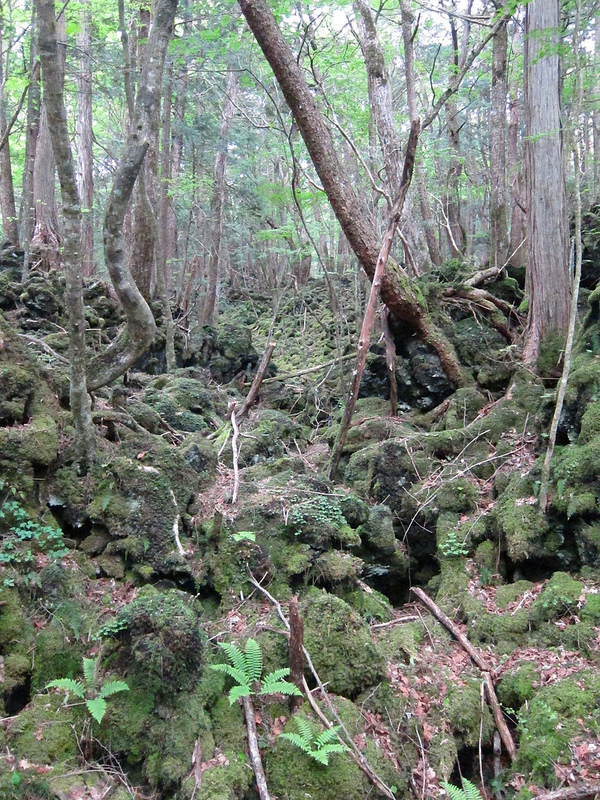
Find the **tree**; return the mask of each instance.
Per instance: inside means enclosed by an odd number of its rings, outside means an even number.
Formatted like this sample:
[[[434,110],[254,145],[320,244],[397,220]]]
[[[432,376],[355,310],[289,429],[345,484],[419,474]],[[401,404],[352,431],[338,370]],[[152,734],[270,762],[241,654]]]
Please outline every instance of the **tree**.
[[[19,241],[11,159],[8,139],[0,152],[0,205],[2,216],[4,238],[17,246]],[[3,67],[3,59],[2,54],[4,50],[3,46],[4,20],[2,3],[0,1],[0,138],[4,137],[7,131],[6,100],[5,86],[6,82]],[[7,48],[10,49],[10,41]]]
[[[507,206],[506,197],[506,117],[507,85],[506,74],[507,64],[508,30],[506,21],[499,29],[493,39],[492,50],[492,92],[489,124],[490,132],[490,265],[499,270],[504,264],[507,256],[508,240]]]
[[[94,230],[93,207],[93,140],[92,115],[92,28],[90,0],[85,0],[80,15],[80,31],[77,36],[77,43],[79,66],[77,78],[77,109],[76,132],[77,167],[77,184],[82,203],[81,247],[82,251],[82,269],[85,276],[91,276],[94,270],[93,253]]]

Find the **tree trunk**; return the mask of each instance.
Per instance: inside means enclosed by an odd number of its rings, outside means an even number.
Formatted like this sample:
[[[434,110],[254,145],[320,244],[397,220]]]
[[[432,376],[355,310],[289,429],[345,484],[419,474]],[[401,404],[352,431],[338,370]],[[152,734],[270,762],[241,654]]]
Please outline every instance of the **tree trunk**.
[[[211,221],[210,250],[208,270],[208,286],[201,325],[216,325],[218,314],[219,284],[224,212],[226,192],[226,170],[228,139],[231,124],[235,111],[235,102],[238,86],[237,73],[229,67],[227,73],[224,102],[222,109],[219,142],[214,165],[210,215]]]
[[[160,92],[165,55],[173,29],[177,0],[158,0],[155,7],[146,45],[133,116],[125,148],[117,168],[105,215],[103,233],[106,266],[126,316],[126,326],[114,342],[90,364],[88,386],[92,391],[116,379],[135,363],[154,339],[156,327],[151,311],[134,282],[125,258],[123,224],[134,186],[150,144],[153,133],[152,128],[160,102]]]
[[[242,11],[275,75],[302,135],[308,151],[335,214],[351,246],[368,276],[373,279],[379,255],[379,244],[374,222],[354,189],[338,158],[337,149],[294,55],[283,37],[265,0],[239,0]],[[423,300],[412,287],[404,270],[389,260],[382,279],[381,296],[393,315],[408,326],[436,349],[446,374],[458,386],[465,380],[453,347],[433,322]]]
[[[594,164],[594,180],[595,190],[593,194],[593,198],[596,202],[600,200],[600,111],[596,103],[592,112],[593,126],[593,142]],[[600,13],[598,11],[595,22],[594,51],[594,61],[596,65],[596,95],[600,95]]]
[[[40,57],[41,61],[46,115],[61,189],[64,225],[64,241],[62,251],[66,282],[65,299],[69,322],[70,404],[77,434],[76,447],[79,460],[85,469],[93,459],[94,439],[90,400],[86,385],[86,357],[85,336],[86,324],[82,290],[80,238],[81,234],[81,208],[77,188],[63,95],[64,67],[60,62],[55,22],[54,0],[37,0]]]
[[[506,111],[507,89],[506,73],[508,40],[507,23],[500,27],[493,40],[492,63],[492,85],[491,108],[489,121],[490,137],[490,236],[491,240],[490,255],[490,266],[499,269],[504,265],[508,252],[508,236],[506,190]]]
[[[169,59],[165,71],[163,99],[161,139],[160,172],[160,188],[158,229],[158,234],[161,240],[160,255],[160,264],[157,263],[157,267],[162,269],[165,282],[165,291],[168,286],[167,276],[169,203],[168,196],[172,173],[171,162],[171,125],[173,81],[173,60]]]
[[[76,132],[77,166],[77,183],[82,205],[81,243],[83,276],[89,277],[94,273],[93,250],[93,172],[92,109],[92,27],[89,0],[85,0],[85,4],[81,13],[81,30],[77,37],[79,68],[77,79],[77,109]]]
[[[25,146],[25,159],[23,173],[23,188],[21,206],[21,245],[24,251],[24,260],[22,280],[24,284],[28,279],[31,241],[33,230],[35,211],[33,186],[36,145],[39,131],[41,98],[39,72],[39,64],[37,52],[37,33],[35,3],[32,12],[31,25],[32,33],[30,47],[30,71],[31,77],[27,105],[26,135]]]
[[[525,52],[527,140],[528,249],[529,259],[525,290],[529,301],[529,325],[524,357],[528,363],[536,362],[542,342],[551,334],[565,335],[568,327],[571,292],[568,263],[568,244],[569,236],[566,203],[566,192],[561,135],[559,75],[560,64],[557,50],[560,20],[558,0],[533,0],[526,6],[526,35]]]
[[[0,152],[0,205],[2,216],[4,239],[17,246],[19,242],[17,219],[9,141],[7,140],[5,145]],[[7,126],[5,85],[6,77],[3,68],[3,55],[4,51],[3,42],[4,22],[1,2],[0,4],[0,139],[6,134]],[[10,41],[7,46],[10,50]]]
[[[509,253],[509,263],[515,267],[527,264],[526,225],[524,206],[525,187],[523,170],[518,155],[518,109],[516,91],[510,91],[509,108],[509,118],[507,148],[507,168],[509,179],[511,202],[511,219]]]

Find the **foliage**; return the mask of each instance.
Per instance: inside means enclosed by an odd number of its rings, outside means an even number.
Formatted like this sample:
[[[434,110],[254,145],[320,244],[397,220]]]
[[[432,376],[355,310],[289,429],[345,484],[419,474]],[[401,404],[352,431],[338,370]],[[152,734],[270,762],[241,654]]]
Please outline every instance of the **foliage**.
[[[251,638],[246,641],[245,652],[241,651],[235,644],[226,642],[220,643],[220,647],[224,650],[231,663],[211,665],[211,669],[226,674],[238,683],[229,692],[230,705],[234,703],[237,699],[254,694],[265,695],[279,693],[286,695],[301,696],[301,691],[292,683],[282,679],[289,674],[289,668],[278,669],[268,674],[261,681],[262,669],[262,655],[259,644]],[[253,692],[253,685],[259,687],[257,691]]]
[[[124,681],[118,680],[109,681],[99,686],[97,684],[96,675],[98,658],[91,659],[83,657],[83,668],[84,680],[76,680],[68,678],[57,679],[50,682],[46,685],[45,689],[56,688],[66,692],[66,700],[70,693],[85,701],[86,708],[95,721],[101,723],[107,711],[106,698],[123,691],[129,691],[129,686]]]
[[[316,761],[328,767],[329,762],[329,756],[334,753],[342,753],[347,750],[346,746],[336,740],[340,726],[334,726],[321,732],[316,737],[308,721],[299,716],[295,718],[299,733],[282,733],[280,737],[286,739]]]
[[[450,531],[447,535],[446,539],[437,546],[442,555],[447,557],[460,556],[468,555],[469,550],[464,540],[460,539],[455,531]]]
[[[482,795],[477,787],[467,779],[463,777],[462,780],[462,788],[446,782],[442,783],[443,788],[448,792],[451,800],[482,800]]]
[[[63,535],[61,530],[34,520],[16,499],[5,500],[0,509],[0,520],[9,528],[2,536],[2,541],[0,545],[0,564],[4,566],[11,566],[22,570],[28,568],[34,563],[36,553],[42,553],[50,559],[58,560],[68,553],[63,540]],[[8,577],[4,579],[4,585],[13,585],[12,579]],[[25,577],[31,579],[32,573],[28,572]]]

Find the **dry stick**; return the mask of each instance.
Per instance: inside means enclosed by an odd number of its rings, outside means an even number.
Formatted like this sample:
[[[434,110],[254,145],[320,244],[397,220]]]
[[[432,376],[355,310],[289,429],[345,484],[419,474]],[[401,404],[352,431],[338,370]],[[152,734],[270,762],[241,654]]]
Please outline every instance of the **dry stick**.
[[[396,350],[389,324],[389,310],[384,306],[381,315],[382,324],[386,350],[386,361],[388,372],[388,376],[390,383],[390,410],[392,418],[397,416],[397,404],[398,400],[397,393],[396,366]]]
[[[298,598],[295,594],[290,601],[288,606],[289,612],[290,633],[289,640],[290,679],[302,692],[303,688],[304,656],[303,652],[304,630],[303,620],[299,613],[298,604]],[[290,704],[293,713],[302,703],[302,698],[297,696],[292,696]]]
[[[550,431],[549,439],[542,472],[539,499],[540,510],[545,513],[548,502],[548,487],[551,463],[568,383],[577,318],[578,302],[582,265],[582,237],[581,224],[582,216],[580,162],[578,145],[574,136],[573,150],[575,181],[575,272],[573,280],[572,295],[567,338],[564,355],[563,369]],[[580,63],[578,57],[576,72],[578,86],[577,111],[581,110],[583,85],[580,72]],[[574,34],[574,52],[579,53],[579,5],[577,5],[577,21]]]
[[[452,634],[482,672],[489,704],[492,708],[495,721],[506,750],[512,761],[516,756],[516,748],[508,727],[504,721],[502,711],[496,696],[490,673],[492,668],[482,655],[469,641],[458,627],[423,590],[417,587],[411,587],[411,591],[416,595],[433,614]]]
[[[247,730],[250,755],[255,776],[260,800],[271,800],[267,785],[258,744],[256,728],[255,711],[253,703],[250,696],[243,697],[243,705]]]
[[[239,413],[240,418],[246,415],[253,404],[255,400],[267,369],[276,343],[272,341],[268,343],[263,356],[260,365],[251,385],[249,392]]]
[[[237,423],[234,404],[231,411],[231,422],[233,431],[232,442],[232,453],[234,477],[234,483],[231,503],[234,505],[237,501],[239,492],[240,479],[239,475],[238,452],[237,444],[239,436],[239,427]]]
[[[293,372],[266,379],[261,382],[265,385],[280,382],[291,378],[303,376],[312,373],[334,366],[339,361],[344,361],[356,358],[355,354],[347,354],[338,359],[337,358],[323,364]]]
[[[408,623],[417,621],[421,618],[417,615],[405,615],[407,616],[398,617],[390,621],[382,623],[378,623],[370,625],[371,631],[386,628],[400,624]]]
[[[567,787],[544,794],[537,795],[535,800],[587,800],[587,798],[592,798],[600,796],[600,783],[595,783],[578,786]]]
[[[339,742],[350,748],[348,752],[359,768],[382,793],[391,800],[395,800],[395,796],[389,787],[374,771],[368,763],[362,753],[358,748],[332,703],[326,690],[315,668],[308,650],[303,645],[302,650],[308,666],[327,705],[330,712],[344,734],[346,741],[338,735]],[[290,625],[283,612],[280,604],[250,573],[249,578],[250,583],[268,598],[275,608],[278,615],[289,633]],[[304,677],[303,678],[303,687],[310,705],[326,727],[331,728],[332,724],[318,708]]]
[[[398,196],[390,213],[386,230],[378,257],[360,334],[350,396],[347,401],[339,434],[333,449],[328,470],[329,479],[335,474],[343,449],[357,399],[364,370],[370,341],[370,335],[374,320],[376,305],[379,299],[381,284],[396,229],[400,219],[406,195],[411,182],[420,126],[419,119],[412,123],[404,161],[402,181]]]

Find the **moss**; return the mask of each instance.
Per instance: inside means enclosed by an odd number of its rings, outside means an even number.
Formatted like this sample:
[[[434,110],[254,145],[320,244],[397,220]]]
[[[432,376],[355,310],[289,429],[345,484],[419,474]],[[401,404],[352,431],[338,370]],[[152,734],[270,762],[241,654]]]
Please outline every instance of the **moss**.
[[[451,686],[443,703],[444,709],[456,737],[461,746],[476,747],[481,737],[483,743],[488,742],[491,738],[494,728],[492,717],[487,704],[482,704],[480,689],[482,682],[473,678],[469,678],[464,681],[464,685]],[[483,715],[483,728],[482,725],[482,713]]]
[[[600,463],[600,434],[582,445],[571,445],[557,449],[553,461],[553,474],[558,483],[561,479],[567,484],[567,487],[596,480],[598,473],[598,463]]]
[[[549,581],[544,590],[531,607],[528,613],[529,620],[533,626],[538,626],[544,622],[558,619],[566,615],[573,615],[577,613],[577,605],[583,590],[583,585],[565,572],[555,572]]]
[[[493,574],[497,572],[498,554],[498,545],[491,541],[487,540],[480,543],[475,550],[475,561],[482,577],[487,576],[486,584]]]
[[[347,591],[342,594],[342,598],[368,622],[374,621],[381,622],[389,621],[392,617],[392,608],[387,598],[382,594],[375,590],[358,589],[353,591]]]
[[[77,735],[75,731],[83,729],[83,713],[80,707],[67,707],[63,705],[64,697],[52,693],[52,695],[36,695],[30,704],[20,713],[11,726],[8,739],[9,748],[20,758],[24,758],[38,764],[60,764],[75,758],[79,754]]]
[[[39,632],[35,641],[35,657],[31,685],[33,692],[42,691],[50,680],[62,678],[77,678],[81,672],[81,660],[86,651],[79,641],[70,635],[62,620],[56,619],[51,625]]]
[[[397,548],[397,544],[393,526],[392,514],[389,508],[384,505],[377,505],[370,510],[368,521],[359,527],[358,532],[362,540],[366,545],[384,556],[389,556],[394,554]]]
[[[480,392],[474,387],[459,388],[451,398],[445,417],[445,428],[448,430],[464,427],[473,421],[479,412],[485,405],[486,401]]]
[[[579,615],[582,621],[586,621],[591,622],[592,625],[596,625],[600,624],[600,594],[596,594],[586,593],[585,598],[585,603],[579,611]]]
[[[411,622],[392,626],[388,629],[383,629],[378,640],[378,646],[386,659],[394,663],[400,660],[410,664],[418,655],[425,633],[424,625],[420,622]]]
[[[600,401],[596,401],[588,405],[581,419],[581,424],[580,433],[577,442],[578,445],[583,445],[588,443],[593,440],[596,436],[600,434]]]
[[[27,414],[27,410],[33,396],[37,381],[37,376],[35,372],[12,361],[0,364],[0,421],[2,425],[11,425],[24,422]]]
[[[584,720],[588,729],[598,732],[598,707],[600,703],[600,677],[595,673],[586,672],[544,687],[537,692],[523,712],[519,726],[520,740],[514,769],[527,775],[532,782],[554,784],[556,780],[554,765],[568,755],[568,745],[582,731],[579,720]]]
[[[353,528],[357,528],[367,522],[369,518],[370,510],[369,506],[359,498],[351,495],[339,500],[339,506],[341,511],[348,524]]]
[[[508,584],[498,587],[496,591],[496,603],[499,609],[505,609],[507,606],[532,589],[534,585],[532,582],[525,580],[519,580],[511,584]]]
[[[526,560],[538,555],[545,555],[545,537],[549,529],[548,522],[545,516],[541,511],[536,500],[532,495],[530,483],[517,472],[512,476],[506,489],[499,499],[494,512],[494,517],[501,531],[505,535],[508,554],[512,561],[517,562]]]
[[[368,628],[357,613],[344,601],[330,594],[312,593],[302,604],[301,612],[304,618],[305,634],[305,644],[311,655],[322,681],[327,682],[332,692],[352,698],[356,696],[366,687],[376,684],[385,675],[385,663],[382,655],[372,641]]]
[[[507,709],[518,710],[524,703],[529,701],[533,698],[535,691],[534,685],[539,679],[539,667],[533,662],[525,662],[513,671],[509,672],[503,674],[497,686],[497,692],[500,703]]]
[[[524,644],[529,636],[529,624],[526,610],[521,609],[512,614],[501,615],[484,612],[474,615],[468,627],[469,637],[476,643],[480,645],[493,645],[496,652],[503,655],[511,653],[517,645]]]
[[[315,563],[315,574],[320,577],[328,583],[333,583],[354,582],[361,573],[363,566],[362,560],[348,553],[344,553],[337,550],[332,550],[320,556]]]

